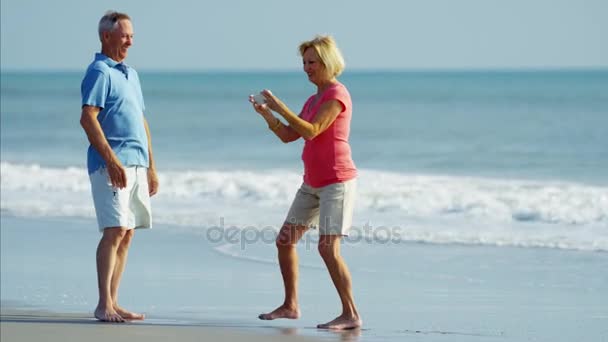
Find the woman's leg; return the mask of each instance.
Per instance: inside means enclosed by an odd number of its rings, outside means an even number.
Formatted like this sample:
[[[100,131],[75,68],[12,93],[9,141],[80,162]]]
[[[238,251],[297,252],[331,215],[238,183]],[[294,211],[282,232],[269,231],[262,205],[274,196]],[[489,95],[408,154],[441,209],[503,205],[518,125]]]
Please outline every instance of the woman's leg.
[[[318,247],[319,252],[326,265],[333,283],[337,290],[342,304],[342,314],[333,320],[327,323],[318,325],[317,328],[330,329],[351,329],[360,327],[362,323],[361,319],[357,311],[352,293],[352,285],[351,276],[347,266],[340,253],[340,244],[342,235],[321,235]]]
[[[263,320],[271,320],[279,318],[283,318],[296,319],[300,317],[297,292],[298,272],[298,257],[296,249],[297,243],[308,229],[306,226],[285,224],[281,229],[276,240],[276,244],[278,251],[278,258],[284,285],[285,297],[283,304],[270,313],[259,314],[259,318]]]

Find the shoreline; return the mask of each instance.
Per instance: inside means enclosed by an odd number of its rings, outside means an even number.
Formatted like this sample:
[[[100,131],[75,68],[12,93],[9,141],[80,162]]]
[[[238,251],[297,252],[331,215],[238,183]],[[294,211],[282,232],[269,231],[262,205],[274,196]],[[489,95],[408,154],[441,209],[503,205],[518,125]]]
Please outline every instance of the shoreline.
[[[243,326],[200,322],[196,323],[174,323],[158,320],[118,323],[104,323],[84,314],[72,313],[72,314],[38,310],[27,310],[3,307],[0,316],[0,340],[5,341],[42,341],[59,342],[77,340],[81,340],[83,336],[87,336],[87,340],[92,342],[115,341],[128,341],[133,342],[142,341],[151,342],[172,340],[183,341],[198,341],[202,340],[223,341],[292,341],[297,342],[318,341],[318,339],[307,336],[297,335],[297,329]]]

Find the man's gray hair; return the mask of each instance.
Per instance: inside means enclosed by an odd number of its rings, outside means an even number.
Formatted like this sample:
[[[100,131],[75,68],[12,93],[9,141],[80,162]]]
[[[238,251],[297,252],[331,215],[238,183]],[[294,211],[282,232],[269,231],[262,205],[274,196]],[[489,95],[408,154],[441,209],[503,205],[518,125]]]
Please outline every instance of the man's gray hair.
[[[127,14],[114,11],[111,10],[106,12],[102,18],[100,19],[98,27],[98,32],[101,40],[103,32],[111,32],[116,28],[118,21],[126,19],[127,20],[131,20]]]

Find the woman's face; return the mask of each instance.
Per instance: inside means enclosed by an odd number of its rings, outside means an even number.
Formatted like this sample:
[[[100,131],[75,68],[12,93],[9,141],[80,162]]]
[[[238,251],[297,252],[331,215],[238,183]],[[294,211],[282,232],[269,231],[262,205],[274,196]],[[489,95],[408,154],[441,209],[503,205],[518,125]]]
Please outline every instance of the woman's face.
[[[315,84],[321,83],[327,80],[326,70],[317,53],[314,48],[310,47],[305,50],[303,56],[303,70],[308,76],[309,81]]]

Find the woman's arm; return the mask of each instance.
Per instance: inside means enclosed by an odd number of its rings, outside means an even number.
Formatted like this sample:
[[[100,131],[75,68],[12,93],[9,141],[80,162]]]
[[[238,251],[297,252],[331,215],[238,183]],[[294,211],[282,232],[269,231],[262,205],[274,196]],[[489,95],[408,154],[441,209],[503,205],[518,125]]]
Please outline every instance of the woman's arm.
[[[277,118],[272,116],[273,121],[269,122],[267,121],[270,129],[282,142],[287,143],[295,141],[299,139],[301,135],[295,131],[292,127],[285,125]]]
[[[294,130],[289,126],[284,125],[279,119],[274,116],[269,108],[264,104],[257,104],[250,96],[250,101],[252,104],[256,112],[257,112],[264,118],[267,123],[269,128],[282,142],[287,143],[292,142],[299,139],[302,136]]]
[[[337,100],[330,100],[325,102],[321,105],[317,114],[311,123],[305,120],[304,120],[291,111],[286,105],[269,91],[265,90],[263,93],[267,100],[267,107],[275,111],[283,117],[284,117],[289,124],[289,126],[287,126],[305,139],[310,140],[322,133],[334,122],[337,117],[344,109],[342,103]]]

